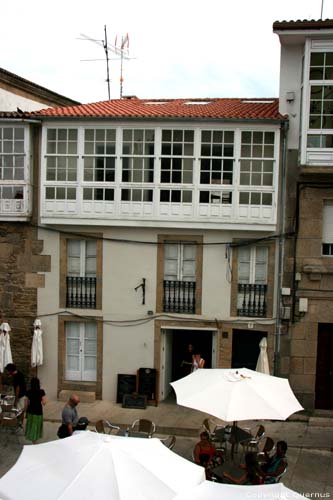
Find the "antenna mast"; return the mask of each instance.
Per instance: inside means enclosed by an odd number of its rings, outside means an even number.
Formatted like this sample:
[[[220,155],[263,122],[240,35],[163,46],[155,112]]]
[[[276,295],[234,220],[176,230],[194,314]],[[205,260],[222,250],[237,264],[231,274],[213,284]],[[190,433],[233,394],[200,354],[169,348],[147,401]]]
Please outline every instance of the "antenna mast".
[[[107,34],[106,25],[104,25],[104,38],[103,47],[105,52],[106,58],[107,74],[107,78],[106,80],[108,88],[108,98],[110,101],[110,87],[109,68],[109,60],[108,53]]]
[[[324,0],[322,0],[321,5],[321,21],[323,17],[323,10]]]
[[[129,38],[128,33],[124,36],[121,37],[121,43],[119,47],[117,47],[117,37],[116,37],[114,45],[108,43],[106,25],[104,27],[104,40],[93,39],[84,34],[80,33],[81,39],[89,40],[101,46],[101,44],[105,52],[106,59],[107,75],[106,81],[108,86],[108,98],[110,101],[110,89],[109,66],[109,62],[110,60],[109,55],[109,51],[110,51],[117,55],[120,59],[120,98],[122,98],[123,92],[123,61],[131,59],[128,54],[129,50]]]

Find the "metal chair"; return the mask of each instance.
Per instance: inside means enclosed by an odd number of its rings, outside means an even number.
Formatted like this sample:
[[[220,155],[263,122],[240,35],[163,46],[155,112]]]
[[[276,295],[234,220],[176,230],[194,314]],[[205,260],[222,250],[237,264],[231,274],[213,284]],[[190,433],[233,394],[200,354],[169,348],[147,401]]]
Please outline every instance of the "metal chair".
[[[136,430],[139,432],[143,432],[148,434],[149,436],[153,435],[156,429],[156,427],[155,423],[147,419],[136,419],[132,424],[131,428],[133,431]]]
[[[253,437],[245,441],[241,441],[240,444],[243,448],[243,452],[246,453],[251,451],[254,452],[258,453],[259,449],[259,443],[263,438],[265,434],[265,428],[263,425],[259,425],[256,433]]]
[[[119,431],[120,429],[120,427],[112,424],[107,420],[98,420],[95,424],[95,431],[98,433],[107,434],[111,434],[113,430],[115,430]]]
[[[167,447],[171,450],[173,449],[176,442],[176,436],[172,435],[170,435],[165,438],[160,438],[160,441]]]
[[[217,424],[214,420],[207,418],[206,417],[203,421],[202,426],[207,433],[208,433],[210,441],[214,443],[219,444],[218,445],[217,449],[220,451],[225,450],[226,444],[226,438],[224,435],[222,439],[214,433],[217,433],[215,432],[221,429],[225,429],[225,427],[226,426]]]
[[[265,443],[262,450],[257,453],[257,459],[259,463],[262,463],[266,461],[266,458],[269,453],[273,451],[275,447],[273,438],[267,437],[266,438]]]

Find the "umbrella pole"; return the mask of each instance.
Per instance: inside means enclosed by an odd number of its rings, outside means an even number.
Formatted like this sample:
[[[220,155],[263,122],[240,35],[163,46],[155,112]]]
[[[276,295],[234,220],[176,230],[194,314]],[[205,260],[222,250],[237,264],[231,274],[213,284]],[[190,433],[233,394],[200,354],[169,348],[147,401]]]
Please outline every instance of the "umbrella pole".
[[[230,439],[231,441],[231,458],[233,461],[234,457],[234,453],[236,444],[236,437],[237,421],[233,421],[233,422]]]

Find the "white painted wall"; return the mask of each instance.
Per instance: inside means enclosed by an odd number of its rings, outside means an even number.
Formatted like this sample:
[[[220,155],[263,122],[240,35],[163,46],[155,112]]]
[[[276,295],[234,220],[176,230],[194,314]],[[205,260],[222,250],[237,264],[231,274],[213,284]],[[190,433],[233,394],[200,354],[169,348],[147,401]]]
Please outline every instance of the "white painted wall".
[[[119,239],[157,242],[158,234],[187,235],[202,235],[205,243],[230,242],[234,238],[244,237],[245,233],[235,233],[218,231],[160,230],[153,228],[92,228],[94,232],[104,233],[103,251],[103,311],[80,310],[74,309],[75,314],[102,316],[104,321],[103,330],[103,399],[116,400],[117,378],[118,373],[135,374],[138,368],[154,366],[154,322],[147,313],[151,311],[156,312],[157,245],[141,245],[133,243],[115,243],[107,239]],[[43,254],[51,256],[51,272],[45,274],[45,289],[38,289],[38,316],[42,321],[44,336],[45,362],[39,369],[39,374],[50,398],[55,398],[57,390],[58,342],[59,286],[59,232],[39,230],[39,239],[45,240]],[[228,263],[226,258],[224,245],[208,245],[203,248],[202,319],[208,320],[221,319],[226,320],[230,318],[230,283],[228,279]],[[140,319],[148,320],[144,324],[132,326],[122,326],[108,322]],[[146,278],[146,303],[142,306],[142,292],[140,288],[137,292],[133,289],[142,282],[142,278]],[[86,232],[87,228],[75,228],[79,231]]]
[[[302,60],[304,49],[304,44],[298,45],[286,45],[281,47],[280,76],[280,89],[279,93],[280,103],[280,112],[283,114],[288,114],[289,119],[288,146],[289,149],[298,149],[299,145],[299,134],[301,110],[301,84]],[[293,92],[295,95],[295,100],[292,102],[287,102],[287,92]]]
[[[34,111],[49,107],[49,105],[38,102],[32,99],[28,99],[24,97],[8,91],[4,89],[0,88],[0,111],[15,111],[19,108],[23,111]]]

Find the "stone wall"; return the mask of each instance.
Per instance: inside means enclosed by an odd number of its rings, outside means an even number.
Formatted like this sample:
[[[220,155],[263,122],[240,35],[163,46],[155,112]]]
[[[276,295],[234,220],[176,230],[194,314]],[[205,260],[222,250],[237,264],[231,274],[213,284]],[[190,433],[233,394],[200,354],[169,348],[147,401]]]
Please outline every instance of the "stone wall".
[[[33,322],[37,314],[37,287],[44,287],[44,277],[42,273],[50,269],[50,257],[40,255],[42,248],[42,242],[37,241],[37,229],[26,222],[1,222],[0,227],[0,305],[1,321],[7,321],[11,328],[11,345],[13,361],[29,378],[31,374],[30,358],[33,327]]]

